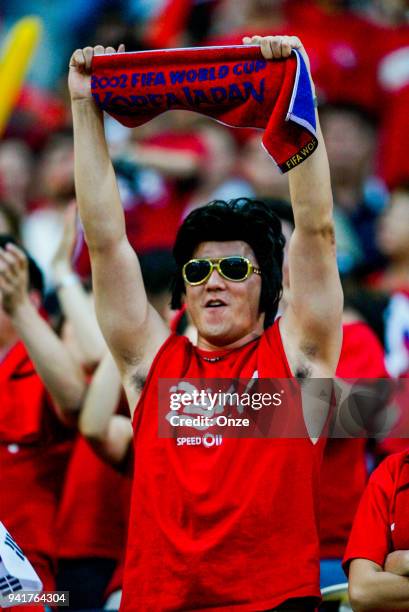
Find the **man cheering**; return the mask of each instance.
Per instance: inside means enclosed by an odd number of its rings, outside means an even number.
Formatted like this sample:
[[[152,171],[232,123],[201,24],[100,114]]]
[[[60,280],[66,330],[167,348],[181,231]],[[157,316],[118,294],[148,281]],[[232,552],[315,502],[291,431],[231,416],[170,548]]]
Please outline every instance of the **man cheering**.
[[[102,112],[95,107],[89,86],[92,55],[115,52],[100,46],[75,51],[71,59],[69,81],[74,124],[76,185],[79,208],[91,257],[97,316],[104,335],[119,368],[133,417],[136,462],[122,605],[124,612],[175,610],[315,610],[319,597],[319,549],[316,520],[318,474],[323,444],[308,437],[308,413],[304,439],[225,439],[220,446],[178,446],[176,440],[158,438],[158,380],[165,378],[330,378],[336,370],[341,344],[342,293],[337,271],[329,171],[325,148],[318,125],[319,145],[315,153],[288,174],[295,224],[289,250],[291,301],[284,315],[275,321],[281,289],[284,240],[279,221],[262,202],[246,200],[217,201],[192,212],[180,227],[174,250],[178,270],[173,297],[175,307],[183,301],[199,336],[195,347],[186,338],[172,334],[152,306],[148,303],[136,254],[128,242],[119,194],[105,139]],[[259,45],[265,59],[286,59],[294,47],[305,53],[297,37],[255,37],[243,41]]]

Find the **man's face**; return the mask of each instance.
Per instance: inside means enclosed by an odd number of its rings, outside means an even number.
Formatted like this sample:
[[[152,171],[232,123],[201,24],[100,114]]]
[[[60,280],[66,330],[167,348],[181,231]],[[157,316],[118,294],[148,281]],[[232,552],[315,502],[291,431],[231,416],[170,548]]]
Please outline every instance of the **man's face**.
[[[261,334],[263,329],[263,322],[264,316],[259,314],[259,307],[261,288],[261,277],[253,272],[246,280],[239,282],[229,281],[223,278],[215,268],[208,280],[200,285],[192,286],[186,284],[186,304],[189,315],[199,334],[199,346],[228,346],[241,340],[250,340],[253,333]],[[230,241],[222,242],[211,241],[200,243],[195,250],[192,258],[215,258],[240,255],[246,257],[257,267],[258,263],[250,246],[243,241]]]
[[[392,259],[402,259],[407,260],[409,256],[409,193],[397,190],[392,196],[390,205],[381,218],[379,223],[377,239],[381,252]]]
[[[374,143],[374,135],[370,127],[364,124],[360,117],[350,112],[341,110],[333,109],[326,112],[323,117],[322,126],[324,136],[332,175],[339,182],[349,179],[350,175],[354,177],[366,171],[369,162],[373,157]]]

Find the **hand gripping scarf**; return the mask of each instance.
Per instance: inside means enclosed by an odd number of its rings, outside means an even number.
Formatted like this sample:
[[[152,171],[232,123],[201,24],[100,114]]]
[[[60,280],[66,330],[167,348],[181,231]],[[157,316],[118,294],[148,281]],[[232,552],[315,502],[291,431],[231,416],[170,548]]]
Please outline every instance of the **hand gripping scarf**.
[[[212,47],[160,50],[102,55],[93,58],[91,85],[93,97],[97,105],[127,127],[136,127],[169,110],[178,109],[195,111],[230,126],[264,129],[263,145],[283,173],[288,171],[306,159],[317,147],[315,112],[309,74],[303,58],[295,49],[287,60],[264,60],[258,45],[235,46]]]

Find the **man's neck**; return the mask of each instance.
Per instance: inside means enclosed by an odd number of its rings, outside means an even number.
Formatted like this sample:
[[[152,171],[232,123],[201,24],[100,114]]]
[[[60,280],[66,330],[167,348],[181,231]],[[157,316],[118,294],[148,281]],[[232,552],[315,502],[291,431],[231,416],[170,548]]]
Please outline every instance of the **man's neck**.
[[[215,344],[199,335],[197,344],[198,348],[209,351],[226,350],[231,350],[239,348],[258,338],[262,335],[262,329],[256,329],[251,332],[247,334],[239,339],[230,343],[224,344]]]

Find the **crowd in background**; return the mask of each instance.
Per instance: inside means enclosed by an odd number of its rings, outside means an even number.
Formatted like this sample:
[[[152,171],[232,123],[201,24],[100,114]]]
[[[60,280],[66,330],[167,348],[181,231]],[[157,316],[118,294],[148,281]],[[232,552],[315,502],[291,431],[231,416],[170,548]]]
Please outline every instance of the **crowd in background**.
[[[69,58],[75,48],[93,44],[114,45],[124,42],[128,51],[167,47],[240,44],[244,35],[285,33],[299,35],[307,50],[318,95],[321,122],[330,163],[335,209],[338,260],[348,313],[371,328],[384,352],[385,376],[402,377],[409,375],[409,172],[407,108],[409,104],[409,11],[405,0],[120,0],[55,1],[7,0],[0,6],[0,43],[15,20],[27,14],[38,14],[44,21],[44,35],[27,80],[0,144],[0,234],[8,234],[23,244],[45,274],[45,296],[43,313],[89,379],[105,365],[99,380],[111,380],[115,390],[104,425],[98,432],[83,419],[83,432],[117,469],[107,468],[81,437],[70,443],[71,458],[59,507],[61,585],[80,591],[79,600],[84,608],[98,607],[109,592],[120,587],[120,564],[124,547],[130,476],[127,457],[130,436],[121,453],[107,440],[108,423],[119,400],[119,386],[110,363],[104,364],[105,347],[95,322],[89,290],[91,286],[89,257],[75,209],[73,142],[66,81]],[[193,113],[172,111],[133,131],[106,117],[106,131],[119,184],[131,244],[140,256],[147,290],[156,309],[169,321],[169,281],[173,272],[171,249],[180,221],[194,208],[215,199],[250,197],[265,199],[275,206],[289,201],[288,179],[275,168],[261,146],[261,133],[250,129],[231,129]],[[406,446],[406,440],[387,443],[376,449],[376,458]],[[125,428],[126,405],[121,405],[117,426]],[[85,579],[100,597],[89,601]],[[366,376],[382,376],[383,362],[376,373]],[[113,574],[114,587],[105,590]]]

